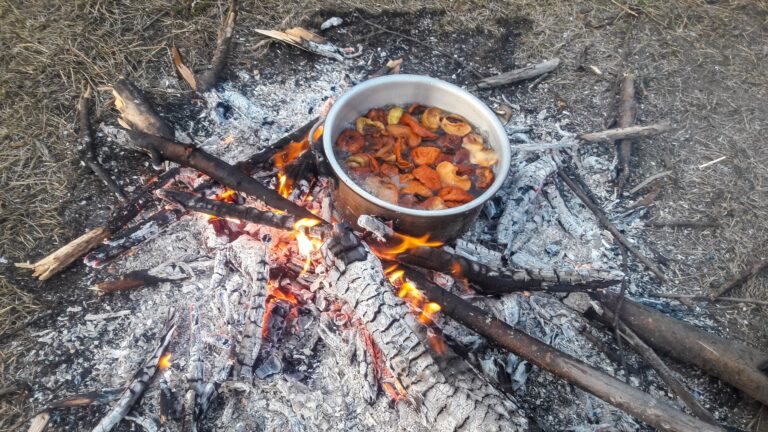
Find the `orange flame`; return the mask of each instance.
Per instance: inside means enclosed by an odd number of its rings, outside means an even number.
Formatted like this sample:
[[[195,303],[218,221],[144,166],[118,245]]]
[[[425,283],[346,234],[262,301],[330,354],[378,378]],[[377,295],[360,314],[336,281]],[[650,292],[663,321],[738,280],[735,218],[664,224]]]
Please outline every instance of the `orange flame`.
[[[284,173],[278,173],[278,193],[283,197],[287,198],[291,192],[292,188],[292,183]]]
[[[318,225],[320,221],[316,219],[304,218],[297,221],[294,225],[294,231],[298,245],[299,253],[306,258],[305,264],[300,274],[300,275],[305,273],[309,270],[311,263],[311,256],[312,252],[318,250],[322,243],[320,240],[311,238],[306,233],[307,229]]]
[[[423,325],[433,325],[437,314],[441,310],[441,306],[437,303],[433,302],[428,302],[427,299],[414,283],[404,278],[404,270],[398,268],[397,265],[389,266],[385,271],[388,279],[394,286],[398,288],[398,297],[402,298],[417,314],[417,318]],[[445,348],[442,339],[437,334],[433,337],[430,337],[430,342],[437,353],[445,352]]]
[[[393,259],[397,255],[422,246],[429,247],[439,247],[443,245],[443,242],[429,239],[430,234],[425,234],[419,237],[415,237],[406,235],[405,234],[395,233],[394,237],[400,240],[400,243],[394,246],[383,248],[374,248],[374,250],[379,257],[385,259]]]
[[[169,368],[172,364],[171,359],[172,355],[173,354],[169,352],[164,354],[160,357],[160,358],[158,362],[158,368],[161,370],[165,370]]]

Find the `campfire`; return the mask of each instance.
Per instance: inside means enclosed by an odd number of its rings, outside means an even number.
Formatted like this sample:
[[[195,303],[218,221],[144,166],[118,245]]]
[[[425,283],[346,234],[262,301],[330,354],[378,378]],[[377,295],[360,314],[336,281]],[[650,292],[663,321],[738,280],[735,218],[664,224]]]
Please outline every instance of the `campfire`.
[[[331,104],[314,108],[322,114],[246,158],[250,101],[247,91],[220,80],[236,16],[234,5],[221,29],[213,67],[198,77],[174,48],[174,63],[185,80],[206,100],[206,116],[217,119],[217,140],[205,141],[166,121],[133,83],[124,79],[111,85],[120,126],[102,125],[98,136],[146,153],[163,172],[131,195],[117,189],[116,196],[130,196],[104,224],[30,267],[42,280],[51,277],[82,256],[89,267],[119,272],[114,278],[101,277],[91,288],[102,297],[119,296],[141,305],[131,312],[108,312],[90,317],[105,332],[111,320],[135,315],[137,336],[110,351],[119,370],[98,369],[98,376],[111,379],[101,388],[46,403],[31,426],[41,431],[61,409],[107,404],[93,430],[108,432],[127,418],[149,430],[354,430],[525,430],[533,427],[531,412],[552,406],[553,424],[565,425],[589,408],[592,425],[637,428],[639,421],[662,430],[722,430],[715,417],[668,368],[655,351],[702,368],[759,401],[768,404],[768,377],[760,368],[767,355],[700,330],[627,298],[627,255],[641,263],[651,276],[663,281],[663,272],[605,216],[567,151],[578,142],[625,141],[669,130],[668,123],[635,126],[627,119],[616,129],[591,134],[566,136],[558,143],[514,145],[509,174],[462,230],[407,230],[386,218],[363,213],[351,219],[336,199],[338,185],[321,142],[333,125],[321,126]],[[631,368],[604,343],[613,334],[658,372],[647,393],[630,382]],[[347,59],[357,54],[295,31],[272,36],[328,57]],[[560,61],[553,61],[480,82],[479,90],[535,77],[555,69]],[[80,128],[84,139],[92,141],[96,135],[89,119],[88,92],[81,103]],[[396,61],[370,75],[398,74],[403,61]],[[666,385],[684,404],[679,406],[660,392]],[[618,181],[623,188],[630,168],[623,165]],[[507,124],[504,135],[528,133]],[[216,117],[231,109],[230,119]]]

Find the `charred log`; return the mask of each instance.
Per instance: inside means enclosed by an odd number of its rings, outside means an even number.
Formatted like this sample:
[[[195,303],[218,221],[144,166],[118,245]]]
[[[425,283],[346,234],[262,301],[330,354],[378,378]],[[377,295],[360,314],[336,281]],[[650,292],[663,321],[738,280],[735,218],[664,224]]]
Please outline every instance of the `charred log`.
[[[442,313],[466,326],[501,347],[575,385],[660,430],[677,431],[721,431],[722,429],[692,417],[659,400],[604,373],[518,330],[468,302],[432,283],[417,271],[410,268],[406,275],[424,292],[428,299],[440,304]]]
[[[322,247],[327,264],[331,267],[326,283],[327,292],[352,306],[381,355],[386,367],[393,375],[393,387],[402,391],[402,395],[419,411],[425,426],[443,431],[458,430],[517,430],[525,426],[525,421],[516,414],[514,404],[474,374],[462,374],[449,380],[422,342],[424,328],[409,311],[409,307],[393,293],[379,262],[350,230],[343,229]]]
[[[308,122],[277,141],[271,144],[265,149],[254,154],[244,161],[238,162],[235,166],[245,173],[251,175],[257,167],[272,160],[276,152],[283,149],[292,142],[297,142],[306,138],[309,132],[313,127],[319,121],[319,117],[315,117]]]
[[[179,219],[183,213],[177,209],[163,209],[148,218],[140,222],[121,233],[119,237],[114,237],[106,241],[84,257],[84,261],[88,266],[99,268],[106,264],[145,241],[156,236],[166,227]]]
[[[147,99],[142,90],[126,79],[121,77],[113,86],[113,95],[115,98],[115,105],[121,115],[117,120],[121,125],[132,130],[139,130],[147,134],[158,136],[168,139],[174,139],[174,131],[172,127],[159,116]]]
[[[500,294],[527,290],[528,291],[540,290],[552,292],[564,292],[588,290],[614,285],[620,282],[620,275],[608,270],[546,270],[502,269],[494,268],[462,256],[451,253],[441,248],[419,246],[390,257],[399,262],[453,275],[459,278],[465,278],[477,287],[478,291],[484,294]],[[358,220],[358,225],[364,228],[375,232],[384,238],[384,242],[373,249],[385,251],[400,244],[402,240],[398,238],[396,233],[374,218],[363,214]]]
[[[748,395],[764,404],[768,405],[768,376],[760,369],[760,365],[768,360],[768,354],[730,340],[722,338],[670,317],[625,298],[618,318],[655,350],[682,362],[692,364],[730,384],[738,388]],[[620,299],[618,295],[607,292],[595,292],[590,295],[610,310],[614,310]]]
[[[77,110],[79,126],[80,143],[80,147],[78,152],[81,160],[116,196],[121,202],[125,202],[127,198],[122,190],[114,180],[109,175],[104,168],[98,161],[96,152],[94,131],[91,123],[91,119],[93,108],[92,93],[92,89],[89,85],[86,91],[81,97],[78,102]]]
[[[284,198],[275,191],[268,188],[235,167],[192,145],[182,144],[160,137],[147,134],[141,131],[130,130],[129,134],[137,146],[146,151],[154,158],[173,161],[181,165],[193,168],[204,173],[221,184],[251,196],[263,202],[269,206],[303,218],[318,219],[315,215],[304,208]]]

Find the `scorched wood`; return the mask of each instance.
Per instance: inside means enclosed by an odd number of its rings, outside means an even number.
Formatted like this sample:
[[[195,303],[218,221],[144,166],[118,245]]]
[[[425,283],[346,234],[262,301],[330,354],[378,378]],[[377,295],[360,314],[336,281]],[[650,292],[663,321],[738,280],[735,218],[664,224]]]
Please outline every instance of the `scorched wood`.
[[[164,138],[147,134],[141,131],[130,129],[129,133],[136,146],[151,154],[154,159],[170,160],[184,166],[190,167],[202,172],[221,184],[254,197],[269,206],[303,218],[318,219],[315,215],[304,208],[284,198],[274,190],[268,188],[235,167],[192,145],[178,143]]]
[[[160,277],[150,274],[148,270],[136,270],[128,273],[116,280],[110,281],[105,281],[94,284],[90,289],[104,293],[110,293],[128,290],[134,288],[166,282],[171,282],[181,280]]]
[[[519,430],[524,428],[526,422],[519,417],[513,404],[495,389],[473,374],[464,374],[454,377],[459,382],[450,382],[423,344],[417,332],[424,331],[424,327],[416,321],[406,304],[394,294],[393,289],[384,275],[380,263],[351,231],[343,229],[323,246],[323,253],[330,270],[325,282],[326,292],[350,305],[381,353],[386,368],[394,374],[398,388],[402,388],[404,397],[420,412],[424,425],[439,431],[451,431],[455,430],[478,431]]]
[[[498,87],[537,77],[555,70],[560,64],[560,60],[556,58],[545,61],[541,63],[528,66],[503,73],[499,75],[482,79],[477,84],[478,88],[483,89]]]
[[[768,354],[730,340],[719,337],[632,301],[624,298],[619,318],[645,342],[658,352],[665,354],[679,361],[695,365],[740,389],[748,395],[768,406],[768,376],[760,369],[761,365],[768,360]],[[596,292],[589,294],[610,310],[614,310],[620,299],[618,295],[607,292]]]
[[[139,130],[148,134],[163,137],[167,139],[174,139],[174,129],[158,115],[143,93],[143,91],[125,78],[120,78],[113,86],[113,95],[115,98],[115,105],[121,115],[118,119],[118,122],[125,127],[132,130]]]
[[[105,417],[101,420],[93,430],[93,432],[110,432],[130,411],[135,402],[141,397],[158,368],[160,360],[169,345],[175,329],[175,315],[171,314],[159,336],[160,340],[160,344],[153,352],[141,368],[135,375],[128,387],[124,390],[120,398]]]
[[[723,431],[723,429],[687,415],[672,406],[618,380],[518,330],[468,302],[432,283],[417,271],[410,268],[406,275],[424,292],[428,299],[440,305],[442,313],[466,326],[499,346],[575,385],[660,430],[697,432],[706,431]]]
[[[617,140],[642,138],[661,134],[672,130],[673,128],[669,122],[666,121],[642,126],[632,126],[621,128],[610,129],[598,132],[585,133],[578,136],[584,141],[597,142],[611,142]]]

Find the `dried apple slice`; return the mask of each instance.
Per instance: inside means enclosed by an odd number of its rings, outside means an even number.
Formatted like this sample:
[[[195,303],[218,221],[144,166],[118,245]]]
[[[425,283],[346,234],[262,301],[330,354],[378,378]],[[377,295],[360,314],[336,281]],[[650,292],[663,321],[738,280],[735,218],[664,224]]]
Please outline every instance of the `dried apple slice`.
[[[414,147],[418,146],[422,142],[422,138],[414,132],[409,126],[403,125],[397,124],[399,125],[388,125],[386,128],[387,132],[391,134],[392,136],[405,139],[409,147]]]
[[[437,139],[438,135],[430,131],[422,126],[420,122],[409,114],[404,113],[400,119],[400,123],[406,125],[412,129],[414,133],[425,139]]]
[[[428,198],[434,196],[432,190],[417,180],[412,180],[407,183],[401,190],[400,192],[404,194],[412,194],[420,196],[424,198]]]
[[[467,123],[463,117],[453,114],[451,114],[442,118],[441,123],[440,122],[442,128],[446,133],[461,136],[467,135],[472,131],[472,127]]]
[[[364,183],[364,188],[370,193],[383,200],[393,204],[397,204],[399,196],[399,192],[396,185],[388,181],[383,180],[378,177],[373,176],[367,178]]]
[[[477,134],[472,133],[465,136],[462,142],[462,146],[470,152],[470,162],[474,164],[486,167],[492,166],[497,162],[499,157],[497,152],[492,149],[486,149],[484,146],[483,139]]]
[[[447,208],[445,202],[438,196],[433,196],[424,201],[421,205],[422,208],[426,210],[439,210]]]
[[[470,177],[456,175],[458,168],[450,162],[442,162],[437,166],[436,170],[440,178],[442,184],[447,187],[450,186],[457,187],[466,191],[470,189],[472,184]]]
[[[411,150],[411,155],[413,162],[417,165],[428,165],[433,164],[441,152],[439,149],[432,147],[425,147],[417,147]]]
[[[384,124],[380,122],[372,120],[366,117],[358,117],[355,122],[356,129],[359,133],[364,134],[372,134],[377,132],[381,132],[385,130]]]
[[[440,122],[443,115],[443,111],[436,107],[432,107],[425,110],[421,118],[422,124],[428,129],[432,131],[437,131],[440,127]]]
[[[360,151],[363,147],[365,143],[365,139],[363,135],[355,130],[351,129],[346,129],[341,132],[336,141],[336,145],[343,150],[348,152],[353,153]]]
[[[438,191],[442,186],[441,182],[440,177],[436,171],[428,166],[424,165],[416,168],[412,171],[413,176],[429,188],[434,191]],[[382,170],[383,173],[383,167]]]
[[[388,123],[387,114],[383,109],[379,108],[373,108],[366,113],[365,117],[377,122],[384,124]]]
[[[390,125],[397,125],[399,122],[402,115],[404,111],[401,107],[393,107],[388,111],[387,116],[387,123]]]
[[[446,202],[451,201],[455,202],[466,203],[472,201],[475,197],[470,193],[458,187],[450,186],[440,189],[438,196]]]
[[[490,187],[494,180],[494,173],[490,168],[482,167],[475,170],[475,174],[477,178],[476,183],[476,187],[483,189]]]

